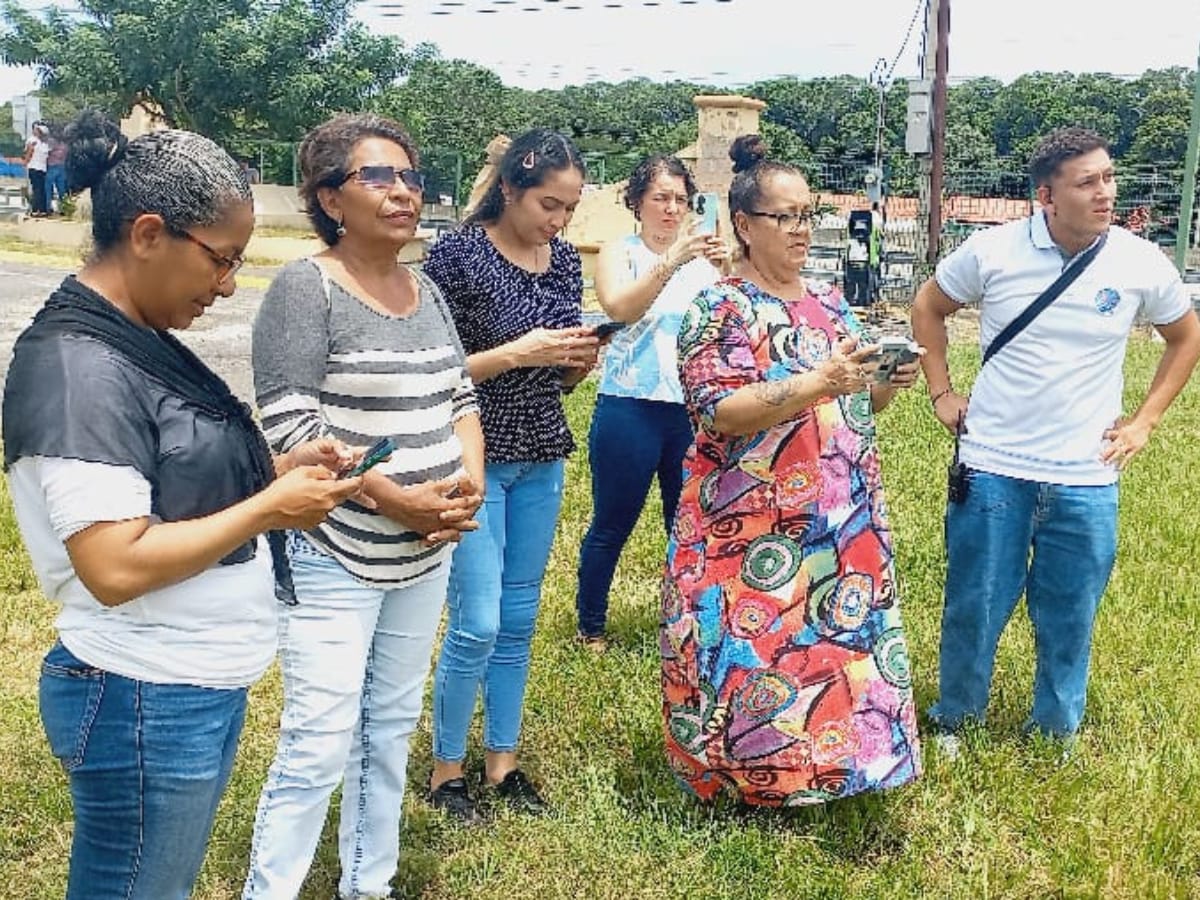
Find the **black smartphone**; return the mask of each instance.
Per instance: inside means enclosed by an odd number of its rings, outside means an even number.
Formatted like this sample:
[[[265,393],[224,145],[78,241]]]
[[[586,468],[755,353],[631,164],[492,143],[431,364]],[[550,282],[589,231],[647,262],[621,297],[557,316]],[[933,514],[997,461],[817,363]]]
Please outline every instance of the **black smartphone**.
[[[627,323],[612,321],[608,321],[596,326],[593,331],[594,336],[603,341],[611,338],[614,334],[627,327]]]
[[[383,437],[367,450],[360,462],[349,470],[341,474],[338,478],[358,477],[389,457],[396,449],[393,440],[389,437]]]
[[[889,382],[898,366],[907,364],[919,359],[919,346],[906,337],[883,337],[876,342],[880,345],[880,351],[869,358],[870,361],[880,363],[875,372],[875,379],[876,383],[884,384]]]

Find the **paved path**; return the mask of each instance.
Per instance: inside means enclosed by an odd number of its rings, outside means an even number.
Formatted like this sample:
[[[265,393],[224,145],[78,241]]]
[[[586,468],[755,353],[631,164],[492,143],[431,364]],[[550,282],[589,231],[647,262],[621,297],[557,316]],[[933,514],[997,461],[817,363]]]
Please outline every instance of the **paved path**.
[[[226,379],[236,394],[249,402],[254,401],[250,364],[250,328],[263,295],[260,289],[240,288],[231,298],[221,299],[186,331],[177,333],[196,353]],[[51,292],[72,269],[66,267],[58,268],[0,261],[0,386],[10,363],[13,343]]]

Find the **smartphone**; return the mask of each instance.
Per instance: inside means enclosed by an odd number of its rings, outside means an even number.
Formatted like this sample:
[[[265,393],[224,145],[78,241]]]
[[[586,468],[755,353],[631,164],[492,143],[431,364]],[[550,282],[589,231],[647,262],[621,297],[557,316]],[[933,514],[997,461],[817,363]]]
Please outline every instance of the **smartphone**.
[[[919,346],[907,337],[897,336],[885,336],[876,341],[880,347],[879,352],[869,357],[869,361],[880,363],[874,374],[876,383],[884,384],[890,381],[897,367],[916,361],[919,357]]]
[[[621,330],[627,327],[627,323],[613,321],[609,321],[600,324],[595,327],[593,331],[594,336],[601,341],[605,341]]]
[[[358,477],[389,457],[396,449],[394,443],[390,437],[383,437],[368,449],[359,463],[349,470],[341,474],[338,478]]]
[[[692,202],[692,210],[698,219],[696,230],[697,234],[715,234],[717,230],[719,207],[719,199],[718,194],[711,192],[704,192],[693,195]]]

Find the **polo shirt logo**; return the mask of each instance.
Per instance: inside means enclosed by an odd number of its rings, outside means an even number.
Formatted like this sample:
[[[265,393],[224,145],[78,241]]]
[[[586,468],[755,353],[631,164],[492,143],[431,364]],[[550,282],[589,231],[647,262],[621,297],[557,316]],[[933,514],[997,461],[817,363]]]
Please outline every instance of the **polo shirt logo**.
[[[1106,287],[1099,290],[1096,295],[1094,301],[1096,307],[1099,313],[1103,315],[1112,315],[1118,306],[1121,300],[1121,294],[1116,290],[1110,287]]]

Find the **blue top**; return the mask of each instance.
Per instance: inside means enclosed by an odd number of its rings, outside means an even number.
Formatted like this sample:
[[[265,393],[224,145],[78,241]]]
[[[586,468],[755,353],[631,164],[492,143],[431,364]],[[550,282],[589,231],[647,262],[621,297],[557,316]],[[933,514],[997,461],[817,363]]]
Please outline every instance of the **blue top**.
[[[642,317],[615,335],[604,355],[604,366],[599,392],[614,396],[677,403],[684,402],[679,379],[676,347],[679,330],[685,312],[698,293],[718,280],[720,273],[705,258],[696,258],[681,266],[671,277]],[[624,241],[631,279],[636,279],[660,261],[660,257],[648,248],[638,235],[629,235]]]
[[[442,235],[430,248],[422,269],[442,290],[467,356],[514,341],[535,328],[565,328],[582,324],[582,270],[579,254],[570,243],[555,237],[550,243],[551,263],[544,273],[534,273],[517,266],[501,254],[480,225],[469,225]],[[510,369],[477,385],[476,394],[485,441],[485,459],[489,462],[539,462],[560,459],[572,452],[575,446],[562,405],[562,372],[548,366]]]

